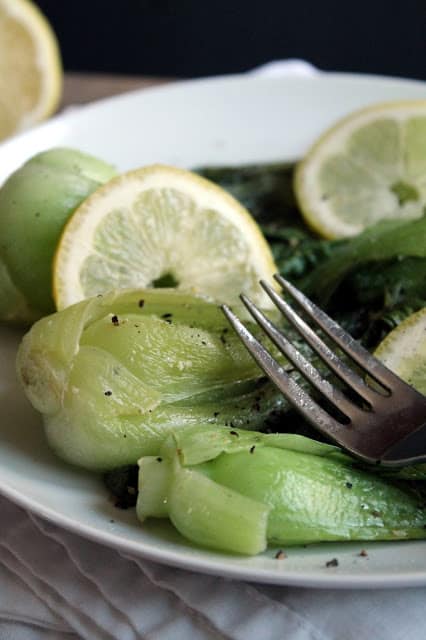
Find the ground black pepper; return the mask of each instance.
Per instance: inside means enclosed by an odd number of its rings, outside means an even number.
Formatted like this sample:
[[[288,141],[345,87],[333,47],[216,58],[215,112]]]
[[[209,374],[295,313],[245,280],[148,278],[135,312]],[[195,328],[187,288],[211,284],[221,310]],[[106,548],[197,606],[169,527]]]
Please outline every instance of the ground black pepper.
[[[332,567],[336,567],[340,564],[339,563],[336,557],[332,559],[333,560],[327,561],[325,566],[328,568]]]

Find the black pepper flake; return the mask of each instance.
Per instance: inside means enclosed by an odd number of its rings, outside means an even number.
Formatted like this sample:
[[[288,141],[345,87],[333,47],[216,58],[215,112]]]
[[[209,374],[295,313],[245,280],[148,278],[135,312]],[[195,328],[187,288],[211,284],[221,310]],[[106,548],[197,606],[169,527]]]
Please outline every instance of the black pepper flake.
[[[162,458],[161,457],[157,457],[156,459],[158,462],[162,462]]]
[[[368,554],[366,550],[364,549],[362,549],[359,553],[358,555],[361,557],[368,557]]]
[[[345,485],[348,489],[352,489],[353,485],[351,482],[346,482]]]
[[[224,335],[222,334],[221,333],[220,338],[221,342],[225,345],[226,345],[226,340]]]
[[[106,396],[110,396],[112,395],[112,391],[110,390],[108,390],[104,392],[105,397]]]
[[[161,316],[162,320],[163,319],[170,324],[171,323],[171,319],[173,314],[171,313],[166,313]]]
[[[117,316],[118,315],[113,315],[111,319],[112,323],[114,326],[118,326],[119,324],[119,320]]]
[[[287,558],[287,556],[283,550],[279,550],[275,555],[275,559],[281,560]]]
[[[250,449],[250,454],[253,454],[255,450],[255,445],[253,445]]]
[[[220,413],[221,412],[215,411],[213,415],[215,416],[213,417],[217,417]]]
[[[334,558],[326,562],[325,566],[328,568],[332,567],[336,567],[340,564],[339,563],[337,559],[338,558]]]
[[[139,308],[143,308],[145,303],[145,300],[144,299],[140,299],[138,302],[138,304]]]
[[[206,341],[202,340],[201,343],[201,344],[205,346],[207,344]]]
[[[235,431],[231,430],[230,432],[230,436],[231,435],[238,437],[239,437],[239,434]]]

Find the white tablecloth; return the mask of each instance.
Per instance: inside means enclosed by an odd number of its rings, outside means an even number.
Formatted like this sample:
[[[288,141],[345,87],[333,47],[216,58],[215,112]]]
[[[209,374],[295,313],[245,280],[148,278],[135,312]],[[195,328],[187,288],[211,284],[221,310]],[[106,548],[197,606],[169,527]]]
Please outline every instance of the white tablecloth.
[[[319,590],[249,584],[172,568],[128,556],[70,533],[28,513],[0,496],[0,640],[74,640],[81,637],[87,640],[273,640],[281,639],[298,640],[423,640],[426,636],[426,588],[391,590]]]

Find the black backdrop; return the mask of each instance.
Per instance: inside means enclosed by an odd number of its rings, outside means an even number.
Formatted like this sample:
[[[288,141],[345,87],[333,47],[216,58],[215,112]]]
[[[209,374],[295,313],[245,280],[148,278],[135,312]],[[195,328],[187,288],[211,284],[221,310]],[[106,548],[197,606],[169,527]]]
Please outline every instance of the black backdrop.
[[[66,70],[75,70],[189,77],[243,71],[272,59],[294,57],[305,58],[323,70],[366,72],[426,79],[426,0],[350,0],[261,0],[254,2],[250,0],[203,0],[38,0],[38,4],[50,20],[58,36]]]

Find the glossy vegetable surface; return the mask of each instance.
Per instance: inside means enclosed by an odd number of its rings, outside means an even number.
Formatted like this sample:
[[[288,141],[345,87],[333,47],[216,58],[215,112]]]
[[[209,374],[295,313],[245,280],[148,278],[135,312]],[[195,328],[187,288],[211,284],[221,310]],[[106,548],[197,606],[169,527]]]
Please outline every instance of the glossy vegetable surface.
[[[38,321],[24,338],[17,357],[17,370],[25,391],[35,408],[42,413],[49,442],[62,458],[86,468],[103,470],[134,462],[141,456],[155,454],[167,433],[187,425],[208,423],[256,428],[264,424],[267,417],[284,402],[278,391],[261,377],[261,373],[238,339],[229,329],[226,319],[215,304],[175,290],[159,289],[115,292],[83,301]]]
[[[140,460],[139,491],[137,506],[138,517],[142,520],[148,517],[169,517],[177,529],[190,540],[201,545],[239,553],[254,554],[264,550],[268,542],[286,546],[324,541],[349,540],[386,540],[426,538],[426,512],[419,496],[407,486],[397,485],[374,474],[354,467],[354,461],[335,447],[292,434],[270,434],[252,433],[231,429],[212,429],[204,424],[177,432],[168,438],[155,457],[144,457]]]
[[[76,150],[63,148],[55,148],[36,155],[11,175],[0,189],[0,272],[0,320],[25,324],[44,314],[52,312],[54,308],[51,286],[51,263],[62,228],[73,210],[92,192],[115,174],[114,168],[103,161]]]

